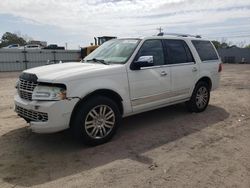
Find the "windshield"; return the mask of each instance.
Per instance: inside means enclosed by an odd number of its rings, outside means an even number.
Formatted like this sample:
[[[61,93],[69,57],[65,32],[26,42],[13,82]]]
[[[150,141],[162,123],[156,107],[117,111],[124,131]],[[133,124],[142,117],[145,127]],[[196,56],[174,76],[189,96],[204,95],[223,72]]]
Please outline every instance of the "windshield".
[[[84,62],[90,61],[94,59],[95,60],[101,60],[107,62],[105,63],[110,63],[123,64],[128,60],[134,51],[137,46],[139,42],[139,40],[137,39],[115,39],[106,42],[99,47],[86,57],[84,58]]]

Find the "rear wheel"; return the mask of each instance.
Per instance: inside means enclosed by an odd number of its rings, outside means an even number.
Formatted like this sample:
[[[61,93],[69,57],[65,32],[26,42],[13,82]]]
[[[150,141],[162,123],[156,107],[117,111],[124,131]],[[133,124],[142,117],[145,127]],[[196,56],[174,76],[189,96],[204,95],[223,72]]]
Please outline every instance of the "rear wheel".
[[[190,100],[187,102],[186,103],[187,109],[191,112],[200,112],[204,111],[207,107],[209,102],[210,96],[210,90],[208,84],[205,82],[201,81],[197,83]]]
[[[81,104],[76,111],[73,118],[71,126],[74,135],[77,139],[82,141],[86,144],[91,145],[97,145],[102,144],[110,140],[114,135],[119,124],[121,120],[121,115],[117,106],[115,102],[108,98],[103,96],[94,96],[89,99]]]

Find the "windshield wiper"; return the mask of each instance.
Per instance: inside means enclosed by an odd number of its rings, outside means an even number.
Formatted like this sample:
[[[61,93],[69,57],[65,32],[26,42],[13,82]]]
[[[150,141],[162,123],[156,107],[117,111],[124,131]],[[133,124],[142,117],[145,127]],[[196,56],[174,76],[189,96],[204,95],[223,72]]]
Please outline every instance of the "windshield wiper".
[[[105,60],[99,59],[94,58],[92,59],[86,60],[86,62],[91,62],[89,61],[97,62],[107,65],[108,65],[110,64],[104,61]]]

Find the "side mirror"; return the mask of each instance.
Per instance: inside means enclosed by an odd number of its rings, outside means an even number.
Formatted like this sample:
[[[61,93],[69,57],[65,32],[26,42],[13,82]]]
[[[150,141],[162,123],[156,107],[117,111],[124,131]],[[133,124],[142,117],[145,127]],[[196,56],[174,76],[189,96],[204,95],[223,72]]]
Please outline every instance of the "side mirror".
[[[153,58],[153,56],[140,56],[137,61],[135,61],[130,65],[132,65],[131,68],[133,70],[140,70],[141,67],[145,67],[152,66],[154,65]]]

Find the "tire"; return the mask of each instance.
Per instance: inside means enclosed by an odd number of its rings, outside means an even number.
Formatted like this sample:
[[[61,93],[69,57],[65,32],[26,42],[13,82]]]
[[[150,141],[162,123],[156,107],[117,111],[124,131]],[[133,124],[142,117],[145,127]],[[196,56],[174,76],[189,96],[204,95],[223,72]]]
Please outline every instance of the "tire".
[[[75,111],[75,115],[74,113],[70,127],[74,137],[79,141],[84,143],[84,144],[93,146],[98,145],[105,143],[111,139],[114,135],[121,121],[121,114],[117,105],[114,101],[104,96],[93,96],[80,104]]]
[[[191,97],[189,101],[186,102],[186,104],[188,111],[193,112],[200,113],[198,112],[203,112],[207,107],[209,103],[210,97],[210,90],[208,84],[205,82],[201,81],[197,83],[194,89]]]

